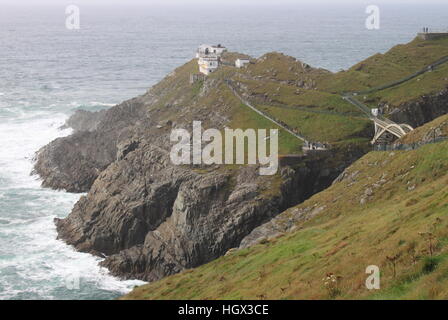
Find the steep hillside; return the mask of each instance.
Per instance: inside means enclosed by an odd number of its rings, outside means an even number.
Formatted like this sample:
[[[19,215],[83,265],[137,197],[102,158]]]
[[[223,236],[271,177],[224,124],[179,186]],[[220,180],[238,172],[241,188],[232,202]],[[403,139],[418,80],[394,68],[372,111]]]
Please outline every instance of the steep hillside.
[[[376,54],[346,70],[334,74],[330,77],[321,78],[317,85],[321,90],[340,93],[341,92],[347,92],[362,91],[386,84],[408,76],[420,70],[442,58],[448,56],[448,38],[427,41],[417,38],[406,44],[401,44],[394,47],[384,54]],[[408,100],[415,98],[415,96],[410,96]]]
[[[448,115],[444,115],[432,121],[421,127],[416,128],[416,129],[397,141],[398,144],[416,144],[427,143],[444,137],[448,137]]]
[[[448,299],[448,185],[448,142],[426,145],[417,150],[396,152],[371,152],[349,167],[331,187],[297,206],[289,209],[270,222],[256,229],[243,242],[248,248],[230,251],[223,257],[201,267],[135,289],[126,299],[354,299]],[[366,268],[370,265],[378,265],[381,273],[381,289],[370,291],[365,288]],[[326,275],[331,273],[337,278],[336,282],[326,286]]]
[[[266,224],[282,212],[300,203],[328,187],[343,170],[371,149],[369,142],[373,133],[373,124],[361,111],[341,98],[341,92],[369,88],[410,74],[448,53],[448,41],[414,41],[409,44],[395,47],[388,53],[367,59],[363,68],[356,66],[346,72],[335,74],[316,68],[279,53],[265,54],[240,70],[232,66],[232,61],[243,55],[231,52],[224,56],[225,65],[209,76],[190,83],[190,76],[198,72],[197,59],[193,60],[178,68],[144,94],[100,113],[77,113],[66,123],[75,130],[73,135],[55,140],[38,152],[35,170],[43,179],[43,186],[75,192],[86,192],[66,219],[55,219],[59,237],[76,248],[105,258],[102,264],[115,275],[152,281],[205,264],[224,255],[231,248],[249,245],[257,240],[257,232],[263,234]],[[270,176],[259,176],[259,165],[174,165],[169,156],[172,145],[170,135],[173,129],[185,129],[191,132],[193,121],[201,121],[204,129],[215,128],[222,132],[227,128],[279,129],[279,151],[282,162],[277,174]],[[423,85],[418,97],[391,111],[386,115],[410,120],[410,124],[427,122],[448,111],[448,90],[437,91],[444,87],[444,78],[427,73],[419,80]],[[326,143],[328,150],[321,152],[302,153],[303,140]],[[320,206],[303,210],[313,213],[323,211]],[[368,191],[362,202],[367,203],[371,196]],[[412,89],[412,82],[402,83]]]
[[[89,192],[77,202],[68,218],[55,220],[59,238],[81,251],[91,253],[105,258],[102,264],[117,276],[153,281],[188,268],[196,267],[217,258],[236,245],[256,227],[268,221],[285,209],[302,201],[326,187],[342,170],[365,152],[366,144],[353,144],[343,150],[335,148],[328,152],[312,157],[301,157],[302,141],[247,107],[232,93],[225,81],[233,76],[238,69],[228,67],[201,81],[190,83],[190,75],[197,72],[197,60],[192,60],[174,71],[143,95],[94,116],[91,125],[80,125],[86,115],[77,114],[68,121],[76,130],[73,135],[52,142],[38,153],[35,170],[43,177],[45,186],[77,192]],[[297,159],[293,165],[281,167],[274,176],[260,176],[259,165],[175,165],[170,159],[170,135],[173,129],[183,128],[191,132],[193,121],[201,121],[204,129],[213,128],[223,131],[226,127],[264,129],[279,128],[279,154],[297,154]]]
[[[341,98],[344,92],[373,91],[361,95],[360,99],[371,108],[379,108],[384,115],[399,123],[407,123],[413,126],[419,126],[447,112],[448,106],[443,102],[447,100],[448,77],[447,73],[448,61],[434,68],[426,69],[429,65],[448,57],[448,39],[426,41],[416,38],[410,43],[396,46],[384,54],[377,54],[355,65],[351,69],[335,73],[313,68],[305,63],[279,53],[266,54],[232,76],[241,94],[250,101],[256,104],[260,109],[285,123],[313,141],[326,142],[336,146],[357,141],[367,141],[365,131],[371,137],[371,126],[362,112]],[[398,85],[386,89],[374,90],[376,88],[402,80],[422,70],[428,71]]]

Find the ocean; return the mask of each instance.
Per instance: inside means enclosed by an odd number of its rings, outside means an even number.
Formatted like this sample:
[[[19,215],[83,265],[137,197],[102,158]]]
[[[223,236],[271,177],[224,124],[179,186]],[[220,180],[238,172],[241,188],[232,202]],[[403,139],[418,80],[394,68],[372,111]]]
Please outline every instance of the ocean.
[[[80,195],[40,188],[39,177],[31,175],[35,152],[53,139],[70,134],[70,130],[59,129],[69,115],[78,109],[99,110],[141,94],[175,68],[193,58],[197,46],[202,43],[223,44],[231,51],[243,52],[256,57],[268,52],[277,51],[293,56],[313,66],[338,71],[378,52],[384,52],[396,44],[408,42],[425,26],[438,30],[448,30],[448,5],[430,6],[420,5],[380,6],[380,30],[369,30],[365,27],[366,5],[288,6],[270,6],[182,7],[177,6],[157,7],[107,7],[80,6],[80,30],[68,30],[65,26],[65,7],[8,7],[0,5],[0,299],[112,299],[128,292],[141,281],[122,281],[109,275],[107,271],[97,266],[100,259],[74,250],[57,239],[53,218],[67,216]]]

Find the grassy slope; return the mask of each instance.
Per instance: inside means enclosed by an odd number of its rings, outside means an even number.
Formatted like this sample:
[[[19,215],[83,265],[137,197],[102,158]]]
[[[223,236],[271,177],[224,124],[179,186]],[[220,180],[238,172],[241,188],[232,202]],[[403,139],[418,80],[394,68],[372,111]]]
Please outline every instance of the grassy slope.
[[[388,153],[370,153],[351,167],[348,172],[360,171],[355,180],[338,183],[302,204],[299,208],[315,207],[324,209],[316,218],[298,224],[298,230],[249,249],[239,251],[194,270],[190,270],[137,289],[125,298],[166,299],[268,298],[277,299],[306,298],[329,298],[330,294],[323,285],[322,278],[329,271],[339,276],[337,298],[448,298],[446,248],[448,243],[446,214],[448,193],[446,178],[448,142],[435,145],[427,145],[416,151]],[[233,77],[247,82],[249,93],[266,90],[271,99],[288,105],[320,110],[347,111],[349,107],[336,98],[339,92],[365,89],[399,79],[448,54],[448,39],[424,42],[415,40],[409,44],[397,46],[384,55],[376,55],[344,72],[329,74],[322,70],[306,72],[298,66],[295,75],[291,76],[290,61],[275,54],[263,61],[263,67],[256,65],[240,70],[225,67],[211,77],[217,79]],[[363,139],[360,133],[367,124],[355,119],[341,117],[341,126],[328,115],[319,115],[300,110],[288,113],[278,110],[278,117],[285,116],[288,124],[308,130],[312,138],[326,140],[329,132],[324,128],[336,128],[331,141],[353,143]],[[424,94],[435,92],[445,86],[443,74],[436,70],[401,86],[386,90],[370,98],[387,102],[400,103]],[[231,127],[265,127],[264,119],[241,105],[224,86],[217,91],[203,100],[197,98],[196,104],[218,102],[222,98],[231,108]],[[380,266],[382,274],[382,288],[378,293],[365,290],[365,267],[372,264]],[[437,245],[433,258],[429,258],[428,243],[418,232],[433,230]],[[177,92],[179,98],[186,95],[195,100],[201,89],[201,83],[185,92],[185,88]],[[280,143],[286,154],[297,148],[292,139],[285,138]],[[297,89],[292,83],[299,78],[310,84],[312,89]],[[400,255],[396,264],[397,276],[393,276],[392,267],[386,256]],[[185,78],[179,82],[187,81],[187,73],[196,69],[194,59],[184,70]],[[374,193],[363,206],[360,201],[368,188]],[[297,207],[283,213],[286,217]],[[276,61],[267,70],[272,59]]]
[[[125,298],[132,299],[301,299],[337,298],[341,299],[424,298],[448,298],[448,177],[446,173],[448,166],[448,142],[427,145],[417,150],[406,152],[381,152],[369,153],[346,171],[351,174],[358,172],[353,179],[347,179],[316,195],[296,208],[292,208],[282,214],[286,222],[293,210],[304,208],[323,208],[322,212],[310,220],[298,223],[296,230],[248,249],[237,251],[203,266],[136,289]],[[365,268],[370,265],[378,265],[381,270],[381,291],[368,291],[364,285],[366,277]],[[338,289],[335,294],[324,287],[322,279],[329,271],[338,276]],[[430,257],[428,241],[419,232],[432,232],[435,236],[433,257]],[[396,264],[396,276],[394,277],[391,264],[385,257],[399,255]],[[368,188],[373,192],[365,204],[359,203]]]
[[[256,60],[246,68],[238,69],[226,66],[208,78],[217,80],[232,79],[241,83],[245,88],[245,92],[258,107],[274,117],[295,128],[310,140],[326,142],[333,144],[348,144],[354,141],[368,143],[372,125],[357,108],[340,98],[340,92],[366,89],[394,81],[406,76],[416,71],[448,54],[448,39],[425,41],[416,39],[409,43],[396,46],[386,53],[373,56],[345,71],[333,74],[325,70],[311,68],[292,58],[278,53],[270,53]],[[273,128],[277,127],[259,115],[245,108],[224,85],[203,97],[198,96],[204,84],[200,82],[193,85],[188,85],[189,74],[197,72],[196,59],[175,70],[175,75],[164,80],[153,89],[155,93],[164,92],[163,97],[157,107],[161,108],[170,101],[181,100],[186,104],[201,106],[206,105],[220,108],[223,102],[232,108],[228,110],[231,117],[230,126],[236,128]],[[439,91],[448,85],[448,64],[399,86],[366,96],[366,102],[373,107],[382,102],[397,105],[424,95]],[[280,154],[298,153],[302,143],[286,132],[281,132]],[[174,118],[179,116],[167,109],[166,118]],[[230,60],[234,54],[228,54]]]
[[[428,137],[431,139],[434,137],[434,132],[436,129],[436,136],[448,137],[448,115],[444,115],[430,122],[423,126],[416,129],[400,139],[398,142],[399,143],[407,144],[418,143],[424,140]]]
[[[237,81],[245,88],[244,92],[250,96],[251,102],[268,114],[296,129],[310,140],[315,141],[328,142],[334,144],[341,143],[351,140],[355,137],[363,139],[364,133],[372,128],[369,120],[363,118],[363,114],[336,94],[316,90],[313,86],[317,78],[331,76],[329,72],[323,70],[303,67],[301,63],[287,56],[275,52],[264,56],[248,67],[237,72],[232,78]],[[297,83],[306,83],[305,87],[298,87]]]
[[[276,129],[280,130],[279,131],[279,155],[295,154],[299,154],[302,152],[301,148],[303,143],[294,136],[278,126],[253,111],[243,104],[239,104],[237,108],[234,109],[235,114],[229,126],[232,128],[239,128],[244,130],[251,128]]]
[[[436,93],[448,87],[448,63],[447,63],[437,68],[433,71],[424,74],[404,84],[375,93],[367,95],[367,99],[375,102],[376,103],[387,103],[391,105],[397,106],[411,100],[416,99],[423,95],[434,93]]]
[[[176,123],[176,118],[180,116],[179,112],[167,106],[176,102],[182,104],[182,117],[193,121],[193,114],[190,110],[205,107],[208,111],[209,116],[213,116],[216,108],[226,114],[229,119],[228,127],[236,129],[258,128],[269,129],[279,129],[279,154],[294,154],[301,153],[302,142],[284,130],[248,108],[241,103],[221,81],[234,75],[235,70],[231,68],[224,68],[209,78],[219,81],[217,86],[212,88],[207,94],[201,95],[200,93],[204,86],[204,82],[198,82],[192,85],[189,84],[189,74],[197,72],[197,61],[193,60],[176,69],[173,74],[167,77],[151,89],[152,93],[162,97],[157,103],[151,106],[151,110],[156,110],[158,113],[157,117],[160,121],[165,120],[170,120]],[[208,128],[206,120],[203,124],[204,129]]]
[[[441,58],[448,55],[448,38],[438,40],[426,41],[416,38],[412,42],[395,46],[385,54],[377,54],[353,66],[349,70],[337,73],[329,77],[322,78],[318,83],[320,90],[328,91],[336,93],[358,91],[367,89],[392,82],[405,77],[419,70]]]
[[[277,53],[271,53],[257,59],[255,63],[232,74],[232,78],[245,86],[245,91],[257,105],[269,114],[283,121],[293,128],[297,127],[299,131],[311,140],[329,142],[333,144],[345,143],[355,138],[362,139],[367,131],[371,130],[371,125],[368,120],[362,119],[362,113],[339,96],[343,92],[364,90],[401,79],[448,55],[448,39],[425,41],[416,38],[410,43],[396,46],[384,54],[377,54],[357,64],[348,70],[333,74],[325,70],[310,68],[290,57]],[[430,72],[399,86],[365,96],[365,102],[374,108],[381,102],[396,106],[424,95],[438,92],[448,86],[448,63]]]

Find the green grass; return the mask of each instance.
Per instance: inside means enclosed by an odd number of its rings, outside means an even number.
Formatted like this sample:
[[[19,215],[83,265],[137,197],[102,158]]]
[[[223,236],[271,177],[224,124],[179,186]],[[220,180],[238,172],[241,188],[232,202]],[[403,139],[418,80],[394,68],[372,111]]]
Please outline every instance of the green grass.
[[[235,109],[235,113],[229,126],[230,127],[235,129],[239,128],[244,130],[250,128],[273,129],[279,129],[279,154],[301,154],[302,150],[303,142],[280,127],[255,112],[246,106],[240,103],[238,107]]]
[[[431,139],[434,137],[434,130],[440,130],[440,136],[448,137],[448,115],[444,115],[432,121],[421,127],[417,128],[399,140],[399,143],[408,144],[417,143],[425,139],[425,137]]]
[[[339,294],[335,299],[448,299],[448,278],[445,273],[448,269],[447,248],[448,219],[446,215],[448,195],[448,179],[446,175],[448,167],[448,142],[431,145],[427,145],[417,150],[406,152],[371,152],[346,170],[350,173],[359,171],[355,181],[345,180],[316,195],[296,208],[326,207],[320,214],[309,220],[297,220],[297,230],[247,249],[236,252],[205,265],[138,288],[124,298],[135,299],[145,298],[152,299],[327,299],[332,298],[321,281],[327,272],[331,272],[341,277],[338,283]],[[365,268],[373,264],[379,266],[381,271],[381,291],[370,291],[365,288]],[[437,245],[433,257],[429,256],[427,242],[419,232],[433,232]],[[385,256],[400,255],[396,264],[397,276],[393,276],[392,268]],[[359,202],[367,187],[375,190],[365,205]],[[293,217],[295,208],[291,208],[283,213],[281,217],[286,222]],[[443,162],[435,169],[431,164],[435,158]],[[409,192],[409,181],[417,187]],[[375,187],[384,176],[386,181]]]
[[[330,74],[330,72],[326,70],[313,68],[304,66],[301,62],[292,57],[276,52],[272,52],[264,55],[258,59],[255,64],[251,64],[246,68],[242,70],[242,73],[248,74],[252,77],[291,83],[301,80],[311,85],[317,78],[324,77]]]
[[[412,99],[417,99],[423,95],[430,95],[439,92],[448,87],[448,63],[447,63],[440,66],[434,70],[421,75],[416,78],[398,86],[383,90],[373,94],[367,95],[367,99],[375,101],[377,103],[388,103],[394,105],[400,105]]]
[[[307,111],[284,109],[279,107],[267,106],[260,106],[260,109],[277,119],[281,120],[287,124],[292,128],[296,128],[303,135],[312,141],[330,142],[331,143],[346,140],[355,137],[367,136],[371,128],[371,120],[353,117],[328,114],[322,114],[306,112]]]
[[[207,264],[138,288],[124,298],[136,299],[346,299],[448,299],[448,261],[446,257],[448,249],[448,179],[446,174],[448,167],[448,141],[407,152],[371,152],[347,169],[350,174],[357,173],[356,178],[339,182],[296,207],[281,213],[279,225],[288,225],[291,219],[296,219],[296,229],[247,249],[238,251]],[[372,133],[370,122],[354,116],[346,116],[310,111],[356,112],[354,108],[338,98],[340,93],[364,90],[401,79],[448,54],[448,39],[425,41],[416,39],[409,44],[396,46],[386,53],[373,56],[346,71],[332,74],[324,70],[309,68],[289,57],[274,53],[265,56],[246,68],[238,70],[225,66],[208,78],[219,82],[229,78],[241,81],[246,87],[247,94],[254,99],[264,99],[291,107],[309,108],[309,110],[292,109],[260,103],[260,108],[312,140],[331,142],[334,147],[348,150],[355,145],[367,145]],[[173,112],[164,105],[179,100],[184,108],[204,108],[211,116],[216,108],[225,109],[229,119],[227,125],[233,128],[276,128],[272,123],[243,105],[222,83],[201,97],[202,85],[186,86],[189,74],[197,69],[196,60],[177,70],[178,77],[170,77],[152,89],[163,97],[154,107],[167,117],[173,117]],[[443,89],[446,85],[445,75],[448,67],[444,66],[399,86],[367,96],[365,100],[372,105],[382,102],[397,106]],[[373,263],[381,268],[381,290],[374,292],[365,289],[365,268]],[[294,153],[301,148],[300,141],[280,129],[280,154]],[[338,286],[339,295],[333,297],[325,288],[322,279],[329,271],[341,277]],[[401,140],[404,144],[420,139],[431,130],[430,126],[445,124],[446,117],[411,133]],[[297,220],[295,211],[317,207],[325,208],[316,216]],[[433,257],[428,254],[428,244],[419,232],[433,232],[437,244]],[[391,264],[386,256],[400,255],[396,262],[397,276],[393,275]],[[265,185],[272,184],[278,192],[281,184],[279,177],[272,177]],[[363,205],[361,201],[369,187],[373,192]],[[298,87],[297,82],[306,83],[305,87]]]
[[[320,79],[317,86],[321,90],[337,93],[359,91],[386,84],[403,78],[448,55],[448,38],[436,40],[424,41],[417,38],[407,44],[403,44],[395,46],[385,54],[377,54],[359,63],[347,70]]]
[[[317,110],[344,113],[352,113],[361,115],[358,109],[353,107],[352,105],[341,98],[340,95],[321,91],[314,90],[300,89],[296,86],[283,84],[273,81],[265,81],[245,80],[239,79],[238,81],[248,88],[248,90],[254,97],[254,101],[258,98],[258,102],[262,102],[268,99],[272,101],[272,104],[281,104],[293,107],[306,107]]]

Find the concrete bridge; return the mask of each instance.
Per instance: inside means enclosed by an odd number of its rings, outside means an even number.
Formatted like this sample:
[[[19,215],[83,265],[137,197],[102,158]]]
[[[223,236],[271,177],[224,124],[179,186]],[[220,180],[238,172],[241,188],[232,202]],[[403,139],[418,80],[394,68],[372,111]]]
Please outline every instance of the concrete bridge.
[[[395,87],[411,80],[425,73],[432,71],[439,66],[448,62],[448,56],[444,56],[438,60],[422,69],[402,79],[377,87],[372,88],[367,90],[353,93],[347,93],[342,95],[342,98],[358,108],[362,111],[374,122],[375,128],[375,134],[371,143],[374,144],[383,136],[387,133],[389,133],[398,138],[402,137],[414,129],[408,124],[398,124],[380,115],[376,116],[373,115],[371,109],[356,99],[355,96],[359,95],[368,94],[386,89]],[[430,35],[439,36],[446,36],[448,33],[423,33],[423,35],[432,36]]]
[[[390,133],[396,137],[399,138],[414,130],[414,128],[407,124],[398,124],[391,121],[387,119],[382,120],[377,117],[373,119],[374,123],[375,127],[375,133],[374,137],[370,143],[375,144],[386,132]]]
[[[343,99],[362,110],[374,123],[375,127],[375,134],[371,142],[374,145],[384,134],[389,133],[398,138],[402,137],[408,133],[414,130],[414,128],[407,124],[398,124],[386,118],[379,115],[375,116],[372,114],[371,109],[356,99],[353,94],[347,94],[342,96]]]

